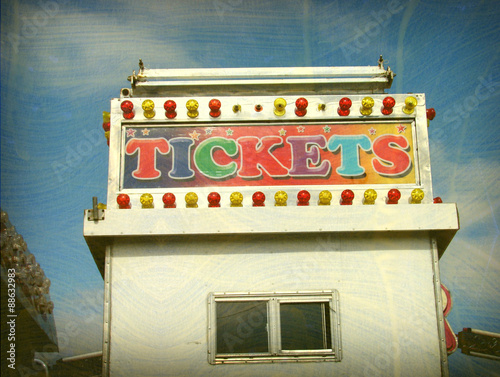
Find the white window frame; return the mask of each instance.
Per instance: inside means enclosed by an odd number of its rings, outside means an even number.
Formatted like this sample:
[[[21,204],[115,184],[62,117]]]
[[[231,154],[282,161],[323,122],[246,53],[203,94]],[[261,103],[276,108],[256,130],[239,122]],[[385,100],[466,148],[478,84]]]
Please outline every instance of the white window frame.
[[[208,361],[212,364],[239,363],[291,362],[341,361],[341,337],[339,303],[339,294],[337,290],[320,290],[316,291],[276,292],[254,292],[210,293],[208,299]],[[267,301],[268,340],[269,352],[261,353],[235,353],[223,354],[217,353],[217,302],[248,302],[250,301]],[[331,339],[331,349],[311,350],[281,350],[280,303],[329,303],[329,308]]]

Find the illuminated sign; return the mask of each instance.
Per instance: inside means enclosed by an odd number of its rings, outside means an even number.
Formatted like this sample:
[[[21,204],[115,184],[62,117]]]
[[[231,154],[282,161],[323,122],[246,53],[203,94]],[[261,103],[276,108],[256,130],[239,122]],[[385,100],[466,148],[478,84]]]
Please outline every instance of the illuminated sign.
[[[413,140],[413,123],[409,122],[394,123],[367,123],[274,125],[206,125],[195,127],[156,125],[123,125],[122,166],[122,189],[143,188],[163,188],[213,186],[268,186],[368,184],[417,184]]]

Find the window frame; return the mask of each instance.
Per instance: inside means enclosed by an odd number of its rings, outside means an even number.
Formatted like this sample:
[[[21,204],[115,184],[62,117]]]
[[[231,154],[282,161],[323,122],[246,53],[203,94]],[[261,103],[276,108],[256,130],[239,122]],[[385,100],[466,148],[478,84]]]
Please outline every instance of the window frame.
[[[210,364],[241,363],[290,362],[333,361],[337,362],[341,361],[341,336],[339,302],[339,295],[338,290],[331,290],[306,291],[284,292],[236,292],[210,293],[208,299],[208,360]],[[228,302],[248,302],[250,301],[266,301],[267,311],[268,339],[269,351],[256,353],[217,353],[217,303]],[[329,307],[330,333],[332,349],[299,350],[282,350],[281,333],[280,304],[298,304],[301,303],[327,303]]]

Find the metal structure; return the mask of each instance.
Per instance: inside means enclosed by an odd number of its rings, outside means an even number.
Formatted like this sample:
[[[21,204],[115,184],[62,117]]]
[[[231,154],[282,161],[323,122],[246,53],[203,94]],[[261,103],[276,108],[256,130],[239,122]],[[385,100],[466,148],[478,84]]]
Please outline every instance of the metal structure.
[[[384,94],[395,76],[380,60],[376,67],[340,67],[161,70],[146,69],[141,61],[139,72],[129,77],[131,88],[121,89],[120,98],[113,99],[104,125],[110,148],[107,209],[95,207],[85,213],[84,236],[105,281],[105,305],[103,362],[103,376],[225,375],[396,375],[447,376],[448,370],[442,297],[438,261],[459,227],[456,205],[433,201],[425,96],[421,94]]]

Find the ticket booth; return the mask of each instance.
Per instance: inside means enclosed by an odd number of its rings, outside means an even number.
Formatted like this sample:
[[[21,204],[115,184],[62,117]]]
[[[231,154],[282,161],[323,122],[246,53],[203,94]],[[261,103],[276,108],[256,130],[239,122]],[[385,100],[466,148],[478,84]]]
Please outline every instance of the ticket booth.
[[[103,376],[448,376],[448,369],[439,265],[439,260],[459,227],[456,205],[433,200],[425,94],[386,94],[395,74],[380,61],[378,65],[366,67],[243,68],[225,69],[146,69],[141,61],[139,71],[130,75],[131,87],[121,89],[119,98],[112,99],[109,123],[104,125],[110,143],[107,209],[85,210],[84,235],[105,283]]]

